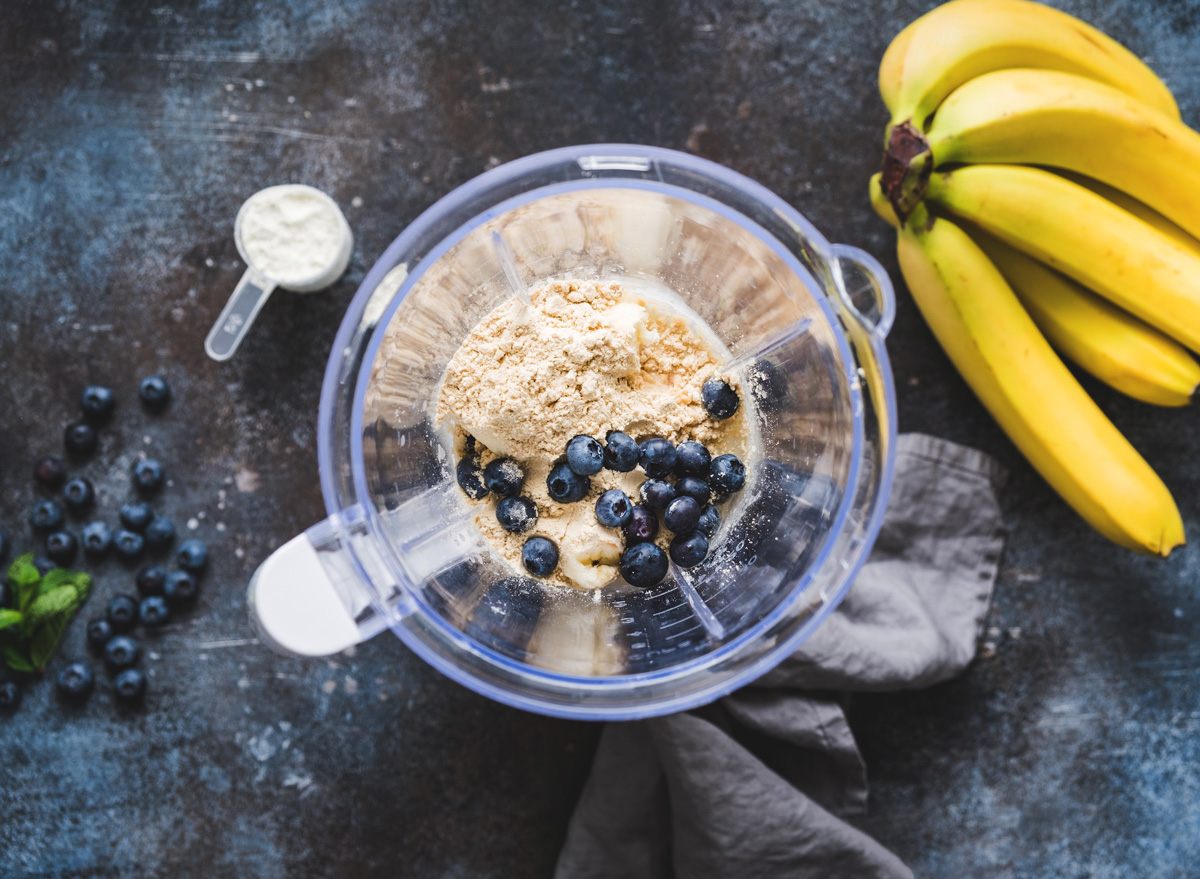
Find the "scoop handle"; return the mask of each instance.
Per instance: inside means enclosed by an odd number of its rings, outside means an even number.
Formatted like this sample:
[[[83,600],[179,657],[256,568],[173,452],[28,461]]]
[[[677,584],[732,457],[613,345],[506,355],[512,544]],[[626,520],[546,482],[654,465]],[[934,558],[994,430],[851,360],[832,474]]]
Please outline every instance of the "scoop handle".
[[[218,362],[227,360],[234,354],[259,312],[276,286],[275,282],[250,266],[242,276],[205,341],[205,350],[209,357]]]

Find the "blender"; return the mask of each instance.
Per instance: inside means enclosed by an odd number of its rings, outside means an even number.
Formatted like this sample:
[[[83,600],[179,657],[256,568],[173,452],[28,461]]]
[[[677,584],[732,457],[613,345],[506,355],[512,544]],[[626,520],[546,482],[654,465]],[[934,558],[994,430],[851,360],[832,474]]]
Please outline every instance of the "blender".
[[[680,711],[712,700],[763,675],[804,641],[841,601],[878,533],[891,484],[896,423],[894,389],[884,341],[894,316],[893,288],[879,263],[858,248],[829,244],[808,221],[767,189],[720,165],[669,150],[629,145],[587,145],[545,152],[495,168],[450,193],[406,228],[367,274],[340,327],[325,375],[318,418],[319,470],[328,517],[277,550],[256,571],[249,588],[252,614],[265,641],[284,651],[312,656],[332,654],[389,629],[436,669],[479,693],[517,707],[554,716],[587,719],[632,719]],[[553,278],[589,278],[651,283],[668,287],[710,329],[730,353],[722,369],[755,391],[758,449],[747,490],[718,532],[707,560],[644,590],[618,582],[594,592],[547,587],[513,569],[484,541],[456,485],[452,450],[433,425],[432,407],[445,366],[477,322],[506,299]]]

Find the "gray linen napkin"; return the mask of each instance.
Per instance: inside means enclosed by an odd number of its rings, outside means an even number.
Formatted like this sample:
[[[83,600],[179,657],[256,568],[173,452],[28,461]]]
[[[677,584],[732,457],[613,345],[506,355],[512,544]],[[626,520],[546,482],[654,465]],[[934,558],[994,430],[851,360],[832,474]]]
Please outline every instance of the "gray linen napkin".
[[[744,877],[748,879],[899,879],[913,874],[898,858],[845,820],[865,813],[867,794],[865,766],[848,725],[840,693],[922,687],[957,675],[973,657],[992,591],[1004,539],[996,493],[1004,477],[999,466],[982,453],[928,436],[907,433],[898,439],[893,493],[877,543],[844,602],[794,655],[754,684],[699,710],[644,721],[609,724],[603,731],[591,773],[570,824],[555,879]]]

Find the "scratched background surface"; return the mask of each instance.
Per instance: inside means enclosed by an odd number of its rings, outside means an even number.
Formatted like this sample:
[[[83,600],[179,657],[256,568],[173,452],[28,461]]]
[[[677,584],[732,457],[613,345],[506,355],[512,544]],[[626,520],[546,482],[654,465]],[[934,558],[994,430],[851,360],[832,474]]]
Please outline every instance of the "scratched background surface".
[[[97,483],[107,519],[127,496],[125,469],[143,451],[164,460],[174,483],[157,503],[186,532],[208,539],[214,556],[199,610],[147,644],[152,690],[144,711],[117,712],[105,679],[81,711],[58,705],[48,681],[29,688],[20,713],[0,720],[0,877],[533,877],[549,875],[599,727],[540,718],[491,703],[443,679],[387,636],[328,662],[280,658],[253,642],[242,595],[248,576],[273,547],[322,517],[313,434],[322,369],[342,312],[369,265],[405,224],[447,191],[497,163],[555,146],[602,140],[659,144],[719,160],[776,190],[834,239],[867,247],[898,277],[889,231],[870,213],[863,190],[877,159],[884,112],[874,88],[875,66],[889,38],[928,2],[634,2],[402,2],[379,0],[179,3],[6,0],[0,15],[0,522],[26,547],[31,461],[61,448],[60,433],[88,381],[114,386],[122,403],[98,457],[79,470]],[[1200,552],[1191,546],[1163,564],[1130,556],[1095,536],[1033,475],[956,377],[903,290],[892,340],[902,425],[986,449],[1012,469],[1004,503],[1011,536],[980,657],[962,678],[925,691],[855,698],[851,715],[873,777],[872,814],[863,824],[926,877],[1180,877],[1200,872]],[[236,207],[260,186],[310,182],[338,199],[357,235],[351,271],[327,294],[271,300],[236,360],[220,366],[203,358],[201,340],[242,271],[230,234]],[[1063,3],[1148,57],[1178,95],[1187,122],[1200,123],[1200,3],[1079,0]],[[1177,494],[1190,532],[1200,534],[1196,412],[1153,411],[1087,384]],[[147,418],[133,399],[137,379],[154,370],[168,375],[177,398],[167,415]],[[130,572],[108,561],[84,617],[132,585]],[[50,671],[85,656],[79,619]]]

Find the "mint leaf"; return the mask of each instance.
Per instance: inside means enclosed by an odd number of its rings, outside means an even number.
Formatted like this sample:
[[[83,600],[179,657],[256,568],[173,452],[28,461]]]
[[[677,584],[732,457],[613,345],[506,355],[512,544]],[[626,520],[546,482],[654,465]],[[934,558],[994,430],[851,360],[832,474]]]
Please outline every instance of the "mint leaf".
[[[50,618],[62,615],[69,616],[77,604],[77,594],[75,588],[70,585],[63,585],[51,591],[38,596],[30,605],[26,613],[26,632]]]
[[[54,568],[42,578],[32,563],[33,554],[26,554],[14,561],[7,574],[19,610],[0,610],[0,657],[12,670],[31,673],[42,671],[53,655],[70,620],[90,592],[93,579],[86,573]]]
[[[7,580],[13,592],[16,606],[19,610],[24,611],[35,595],[41,576],[32,562],[33,558],[33,553],[26,553],[13,561],[7,572]]]
[[[19,624],[23,621],[23,616],[19,611],[8,609],[0,609],[0,630],[2,630]]]
[[[19,672],[33,673],[36,669],[16,645],[10,643],[0,644],[0,654],[10,669]]]
[[[29,660],[38,673],[43,670],[56,650],[62,635],[71,619],[71,613],[62,613],[50,618],[40,626],[34,634],[30,644]]]

